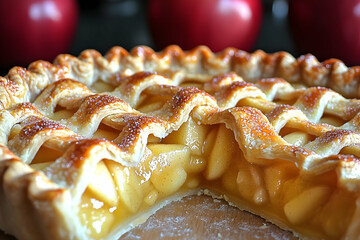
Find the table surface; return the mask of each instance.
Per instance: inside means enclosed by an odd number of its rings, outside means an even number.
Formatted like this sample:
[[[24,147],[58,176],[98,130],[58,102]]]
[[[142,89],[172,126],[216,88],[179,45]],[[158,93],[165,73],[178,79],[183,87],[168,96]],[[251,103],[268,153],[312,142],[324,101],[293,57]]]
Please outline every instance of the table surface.
[[[259,217],[245,211],[240,211],[238,208],[231,206],[223,200],[213,199],[212,197],[201,195],[202,196],[195,195],[186,197],[179,201],[170,204],[159,210],[144,223],[121,237],[122,240],[139,239],[157,239],[161,237],[165,239],[250,239],[274,239],[293,240],[298,239],[292,233],[283,230]]]
[[[223,200],[214,199],[211,197],[203,195],[195,195],[186,197],[179,201],[173,202],[160,209],[145,222],[122,236],[120,240],[149,239],[185,239],[189,240],[196,239],[246,239],[251,240],[255,239],[282,240],[294,240],[299,239],[291,233],[283,230],[259,217],[245,211],[242,211],[235,207],[231,206]],[[15,238],[0,232],[0,240],[16,240]]]

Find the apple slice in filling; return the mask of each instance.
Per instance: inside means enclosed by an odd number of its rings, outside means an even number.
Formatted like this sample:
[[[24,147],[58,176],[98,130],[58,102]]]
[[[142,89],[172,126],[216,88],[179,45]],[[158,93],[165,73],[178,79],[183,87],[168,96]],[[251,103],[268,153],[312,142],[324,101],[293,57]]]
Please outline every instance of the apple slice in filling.
[[[315,176],[302,175],[293,162],[276,159],[266,165],[257,165],[246,161],[232,131],[226,128],[224,124],[209,126],[199,124],[190,117],[179,129],[158,142],[149,142],[143,157],[136,167],[125,167],[118,163],[108,160],[104,160],[98,164],[94,177],[83,195],[80,207],[79,215],[88,230],[89,237],[102,238],[118,226],[135,216],[139,216],[158,204],[180,192],[185,195],[195,189],[207,189],[221,195],[240,208],[249,210],[305,236],[311,236],[315,238],[338,238],[342,236],[355,208],[356,196],[348,191],[337,186],[337,179],[335,170]],[[308,142],[308,136],[295,132],[288,136],[289,140],[299,137],[304,142]],[[340,205],[341,209],[331,210]]]

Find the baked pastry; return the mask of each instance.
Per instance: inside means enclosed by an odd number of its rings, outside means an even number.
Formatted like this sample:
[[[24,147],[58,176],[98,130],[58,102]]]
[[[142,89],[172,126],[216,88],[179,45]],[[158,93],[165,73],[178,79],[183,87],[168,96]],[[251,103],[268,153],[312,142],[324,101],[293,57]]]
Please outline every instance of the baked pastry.
[[[296,59],[286,52],[267,54],[259,50],[251,54],[231,48],[215,54],[203,46],[186,52],[175,46],[170,46],[161,52],[155,52],[148,47],[138,46],[130,52],[115,46],[104,57],[95,50],[86,50],[78,57],[64,54],[57,57],[53,64],[38,60],[26,68],[13,67],[6,76],[0,78],[0,147],[1,151],[0,228],[20,239],[116,239],[169,201],[200,192],[223,198],[242,209],[252,212],[302,237],[316,239],[358,239],[360,235],[360,117],[359,82],[360,72],[358,67],[347,68],[340,60],[330,60],[320,63],[311,54]]]

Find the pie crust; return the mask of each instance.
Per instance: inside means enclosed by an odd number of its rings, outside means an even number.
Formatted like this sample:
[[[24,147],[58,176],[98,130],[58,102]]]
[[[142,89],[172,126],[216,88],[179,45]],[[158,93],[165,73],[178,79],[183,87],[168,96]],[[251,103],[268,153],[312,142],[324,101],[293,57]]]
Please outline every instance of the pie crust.
[[[159,53],[140,45],[129,52],[120,47],[114,47],[104,56],[94,50],[86,50],[78,57],[65,54],[58,56],[53,63],[42,61],[33,62],[27,69],[14,66],[5,77],[0,77],[0,182],[0,229],[20,239],[117,239],[125,232],[144,221],[155,211],[171,201],[199,192],[222,198],[242,209],[252,212],[303,238],[318,239],[360,239],[360,107],[360,67],[347,68],[341,61],[333,59],[320,63],[310,54],[297,59],[285,52],[267,54],[262,51],[251,53],[231,48],[215,54],[202,45],[188,52],[171,45]]]

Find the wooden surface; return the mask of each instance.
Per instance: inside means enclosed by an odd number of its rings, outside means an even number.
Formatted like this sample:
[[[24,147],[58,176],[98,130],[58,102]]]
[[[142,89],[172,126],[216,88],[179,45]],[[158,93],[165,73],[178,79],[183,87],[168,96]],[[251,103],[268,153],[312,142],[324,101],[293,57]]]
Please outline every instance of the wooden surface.
[[[298,239],[290,233],[281,229],[274,225],[265,221],[261,218],[231,206],[226,202],[222,200],[216,200],[208,196],[200,196],[194,195],[183,199],[177,202],[173,202],[158,211],[144,223],[126,234],[122,236],[121,240],[140,239],[157,239],[161,238],[166,239],[270,239],[284,239],[293,240]]]
[[[223,200],[215,200],[208,196],[200,196],[194,195],[172,203],[159,210],[144,223],[122,236],[120,240],[145,239],[232,239],[272,239],[293,240],[298,239],[290,233],[282,230],[258,217],[231,206]],[[0,240],[15,240],[15,239],[0,232]]]

